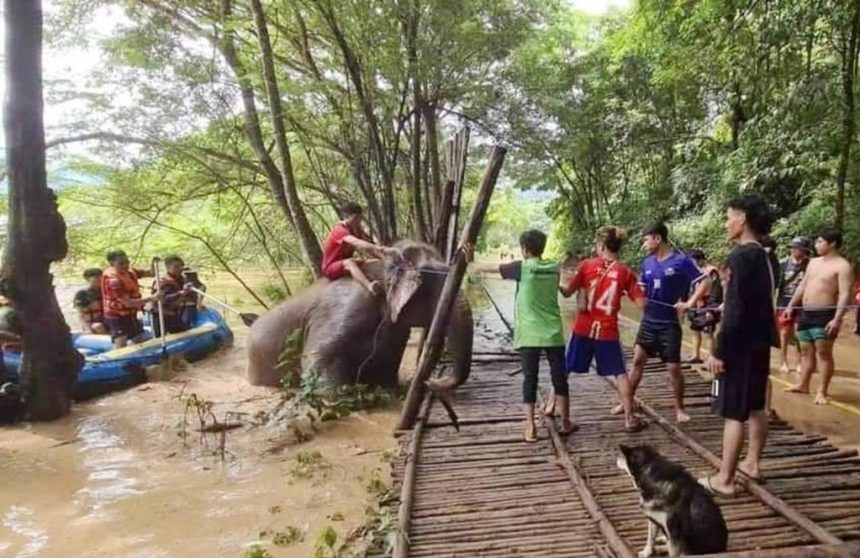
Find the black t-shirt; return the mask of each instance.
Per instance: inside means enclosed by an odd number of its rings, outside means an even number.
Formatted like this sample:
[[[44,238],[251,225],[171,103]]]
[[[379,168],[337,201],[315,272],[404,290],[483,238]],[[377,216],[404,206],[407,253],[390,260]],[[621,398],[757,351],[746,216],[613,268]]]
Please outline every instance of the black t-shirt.
[[[772,278],[773,260],[757,243],[748,243],[736,246],[729,255],[727,260],[729,276],[725,292],[724,310],[721,329],[717,337],[716,356],[724,361],[730,352],[734,357],[739,351],[743,352],[763,346],[778,346],[773,304],[774,287]]]
[[[778,305],[784,307],[789,304],[799,285],[803,278],[809,260],[805,258],[799,263],[795,262],[790,257],[783,260],[780,264],[779,274]]]

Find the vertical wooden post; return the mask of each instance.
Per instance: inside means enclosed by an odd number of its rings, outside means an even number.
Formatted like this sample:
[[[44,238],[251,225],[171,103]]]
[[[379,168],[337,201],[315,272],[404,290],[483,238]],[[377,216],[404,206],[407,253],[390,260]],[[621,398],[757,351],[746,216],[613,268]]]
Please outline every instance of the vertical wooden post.
[[[412,380],[399,420],[397,430],[403,430],[411,428],[419,411],[423,397],[424,385],[438,361],[442,350],[445,331],[450,313],[454,305],[467,264],[462,251],[457,251],[453,258],[427,335],[427,339],[421,355],[418,368]],[[495,146],[487,164],[474,206],[460,239],[460,245],[475,244],[507,151],[505,147]]]
[[[466,126],[462,131],[461,144],[456,163],[457,174],[455,180],[451,211],[449,221],[448,239],[449,243],[445,254],[449,261],[453,258],[454,252],[456,248],[455,241],[458,227],[461,202],[466,170],[466,165],[470,135],[470,129]]]

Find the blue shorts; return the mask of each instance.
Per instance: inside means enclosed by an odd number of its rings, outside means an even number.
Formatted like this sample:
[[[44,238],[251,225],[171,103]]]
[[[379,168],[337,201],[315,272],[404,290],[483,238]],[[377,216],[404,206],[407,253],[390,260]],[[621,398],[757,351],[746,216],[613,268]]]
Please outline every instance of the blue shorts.
[[[596,360],[597,373],[601,376],[618,376],[626,373],[626,364],[620,340],[598,340],[573,334],[568,344],[566,352],[566,367],[568,372],[585,373],[589,372],[592,359]]]

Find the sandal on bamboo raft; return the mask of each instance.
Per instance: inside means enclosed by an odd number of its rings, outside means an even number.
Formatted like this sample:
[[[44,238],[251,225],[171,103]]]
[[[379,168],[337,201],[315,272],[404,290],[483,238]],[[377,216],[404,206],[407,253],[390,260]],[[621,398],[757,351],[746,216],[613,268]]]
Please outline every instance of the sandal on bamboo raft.
[[[640,419],[635,418],[633,422],[629,425],[624,425],[625,432],[630,433],[636,433],[640,432],[648,427],[648,423]]]
[[[536,428],[532,429],[526,428],[523,435],[523,440],[528,443],[536,443],[538,440],[536,433]]]
[[[753,476],[749,474],[742,468],[738,466],[738,471],[744,475],[747,478],[753,481],[758,484],[762,485],[766,484],[767,478],[761,475],[757,476]]]
[[[566,427],[559,428],[558,433],[562,436],[566,436],[576,432],[579,430],[579,426],[575,423],[571,423]]]
[[[727,498],[733,498],[737,495],[734,490],[730,492],[725,492],[717,490],[713,487],[711,482],[712,478],[709,474],[708,476],[702,477],[698,479],[698,483],[702,486],[712,494],[720,497]]]

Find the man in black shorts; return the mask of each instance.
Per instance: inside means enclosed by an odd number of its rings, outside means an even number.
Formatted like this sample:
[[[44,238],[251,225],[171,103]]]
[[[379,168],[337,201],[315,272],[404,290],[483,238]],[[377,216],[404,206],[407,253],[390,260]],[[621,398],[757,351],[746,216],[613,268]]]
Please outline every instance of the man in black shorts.
[[[716,494],[733,495],[736,470],[754,479],[760,479],[759,462],[768,432],[768,424],[765,409],[771,346],[779,346],[773,305],[774,279],[770,258],[758,240],[770,231],[772,217],[766,202],[758,196],[746,196],[729,201],[726,227],[728,239],[737,244],[728,257],[728,277],[721,328],[717,336],[716,350],[709,360],[709,369],[715,376],[712,388],[712,411],[725,419],[723,437],[723,453],[719,473],[699,479],[701,484]],[[746,460],[737,466],[744,441],[745,422],[750,422],[750,441]]]
[[[658,356],[665,363],[672,382],[675,403],[676,421],[682,423],[691,420],[684,408],[684,379],[680,364],[682,335],[679,318],[692,308],[705,296],[710,285],[710,279],[700,271],[690,257],[685,254],[674,251],[668,243],[668,231],[665,224],[658,223],[643,230],[643,248],[650,254],[641,264],[639,279],[648,298],[634,348],[634,356],[629,379],[634,396],[644,374],[644,367],[648,358]],[[698,282],[693,294],[685,301],[680,300],[690,292],[690,287],[694,282]],[[612,410],[616,414],[622,412],[621,405]]]

